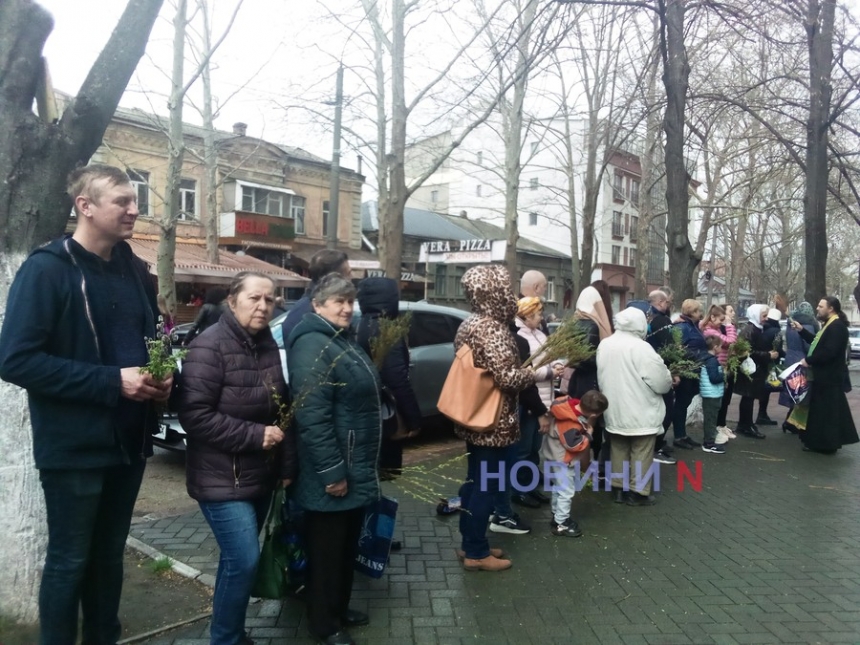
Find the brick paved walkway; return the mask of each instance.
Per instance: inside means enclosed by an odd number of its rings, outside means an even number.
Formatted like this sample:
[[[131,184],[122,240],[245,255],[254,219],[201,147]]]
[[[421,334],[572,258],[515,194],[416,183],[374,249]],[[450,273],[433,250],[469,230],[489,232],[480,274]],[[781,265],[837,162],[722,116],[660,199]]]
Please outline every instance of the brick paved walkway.
[[[647,509],[612,504],[607,493],[585,491],[574,500],[575,514],[586,534],[581,539],[557,538],[548,533],[549,510],[524,511],[535,528],[530,536],[491,536],[514,558],[514,569],[500,574],[464,573],[455,556],[457,517],[437,517],[433,507],[387,483],[386,491],[401,500],[398,529],[404,537],[404,551],[392,555],[387,575],[379,581],[358,580],[353,606],[371,613],[371,626],[352,631],[362,644],[560,643],[609,644],[860,643],[860,446],[849,446],[833,457],[801,452],[798,439],[775,428],[763,442],[738,437],[724,456],[678,450],[693,470],[693,460],[703,461],[702,492],[675,490],[676,467],[663,465],[659,503]],[[217,548],[199,512],[135,526],[131,534],[158,549],[211,575],[216,567]],[[260,601],[250,606],[247,627],[258,645],[310,644],[300,603]],[[449,460],[440,468],[408,479],[421,479],[440,492],[453,492],[464,465]],[[155,645],[208,645],[205,621],[147,642]],[[860,422],[860,390],[848,396]],[[783,413],[774,403],[771,414]]]

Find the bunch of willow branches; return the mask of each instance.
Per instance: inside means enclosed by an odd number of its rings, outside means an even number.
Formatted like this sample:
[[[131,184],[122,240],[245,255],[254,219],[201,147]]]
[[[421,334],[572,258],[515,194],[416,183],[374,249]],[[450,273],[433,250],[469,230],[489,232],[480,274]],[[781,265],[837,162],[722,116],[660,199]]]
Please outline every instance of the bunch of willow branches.
[[[729,347],[727,354],[726,372],[731,375],[733,379],[736,379],[742,362],[750,355],[751,347],[749,341],[744,338],[738,337]]]
[[[658,353],[665,363],[673,376],[690,379],[698,379],[700,375],[701,363],[690,358],[688,353],[682,342],[682,331],[677,327],[673,327],[672,332],[672,342],[668,343],[659,349]]]
[[[572,317],[563,322],[547,339],[540,349],[523,363],[523,367],[531,365],[536,369],[557,361],[564,361],[568,366],[573,367],[580,363],[593,357],[597,350],[589,343],[587,331],[581,326],[577,324],[577,320]]]
[[[399,343],[407,339],[411,323],[411,312],[407,312],[394,318],[379,316],[378,321],[378,334],[370,340],[371,358],[377,369],[381,371],[386,358],[392,349]]]

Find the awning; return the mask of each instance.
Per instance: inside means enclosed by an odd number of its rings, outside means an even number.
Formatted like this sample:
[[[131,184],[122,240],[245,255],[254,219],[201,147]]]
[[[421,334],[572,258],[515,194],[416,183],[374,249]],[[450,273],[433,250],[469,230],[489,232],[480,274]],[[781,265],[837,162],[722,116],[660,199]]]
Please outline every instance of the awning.
[[[359,269],[362,271],[369,269],[377,269],[381,266],[377,256],[365,250],[340,246],[336,249],[343,252],[347,255],[351,266],[354,271]],[[297,258],[306,264],[310,262],[311,257],[317,252],[326,248],[325,246],[315,246],[301,245],[297,242],[291,252],[291,256]]]
[[[248,255],[240,255],[219,249],[219,264],[208,263],[205,245],[177,241],[174,264],[175,278],[176,282],[228,285],[239,272],[250,270],[258,271],[271,277],[277,287],[306,287],[310,281],[294,272],[268,263]],[[132,238],[128,241],[134,253],[147,264],[150,274],[156,275],[158,241]]]

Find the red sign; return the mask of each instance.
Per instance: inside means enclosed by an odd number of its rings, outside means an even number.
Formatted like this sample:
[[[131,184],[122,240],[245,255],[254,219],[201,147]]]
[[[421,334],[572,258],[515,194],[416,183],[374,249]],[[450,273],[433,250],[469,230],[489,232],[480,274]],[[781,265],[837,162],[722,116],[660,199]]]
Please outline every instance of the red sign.
[[[257,220],[241,216],[236,216],[236,235],[247,235],[268,236],[269,232],[269,227],[267,222]]]

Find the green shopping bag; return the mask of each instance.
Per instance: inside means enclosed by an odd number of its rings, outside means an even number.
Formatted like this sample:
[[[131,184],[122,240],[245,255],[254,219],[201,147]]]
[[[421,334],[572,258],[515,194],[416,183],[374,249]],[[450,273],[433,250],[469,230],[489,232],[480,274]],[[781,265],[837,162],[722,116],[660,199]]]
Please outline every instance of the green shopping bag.
[[[288,547],[281,538],[283,527],[282,510],[285,500],[285,488],[279,483],[273,495],[263,530],[264,538],[257,570],[255,582],[252,591],[252,596],[269,599],[281,599],[289,595],[289,556]]]

